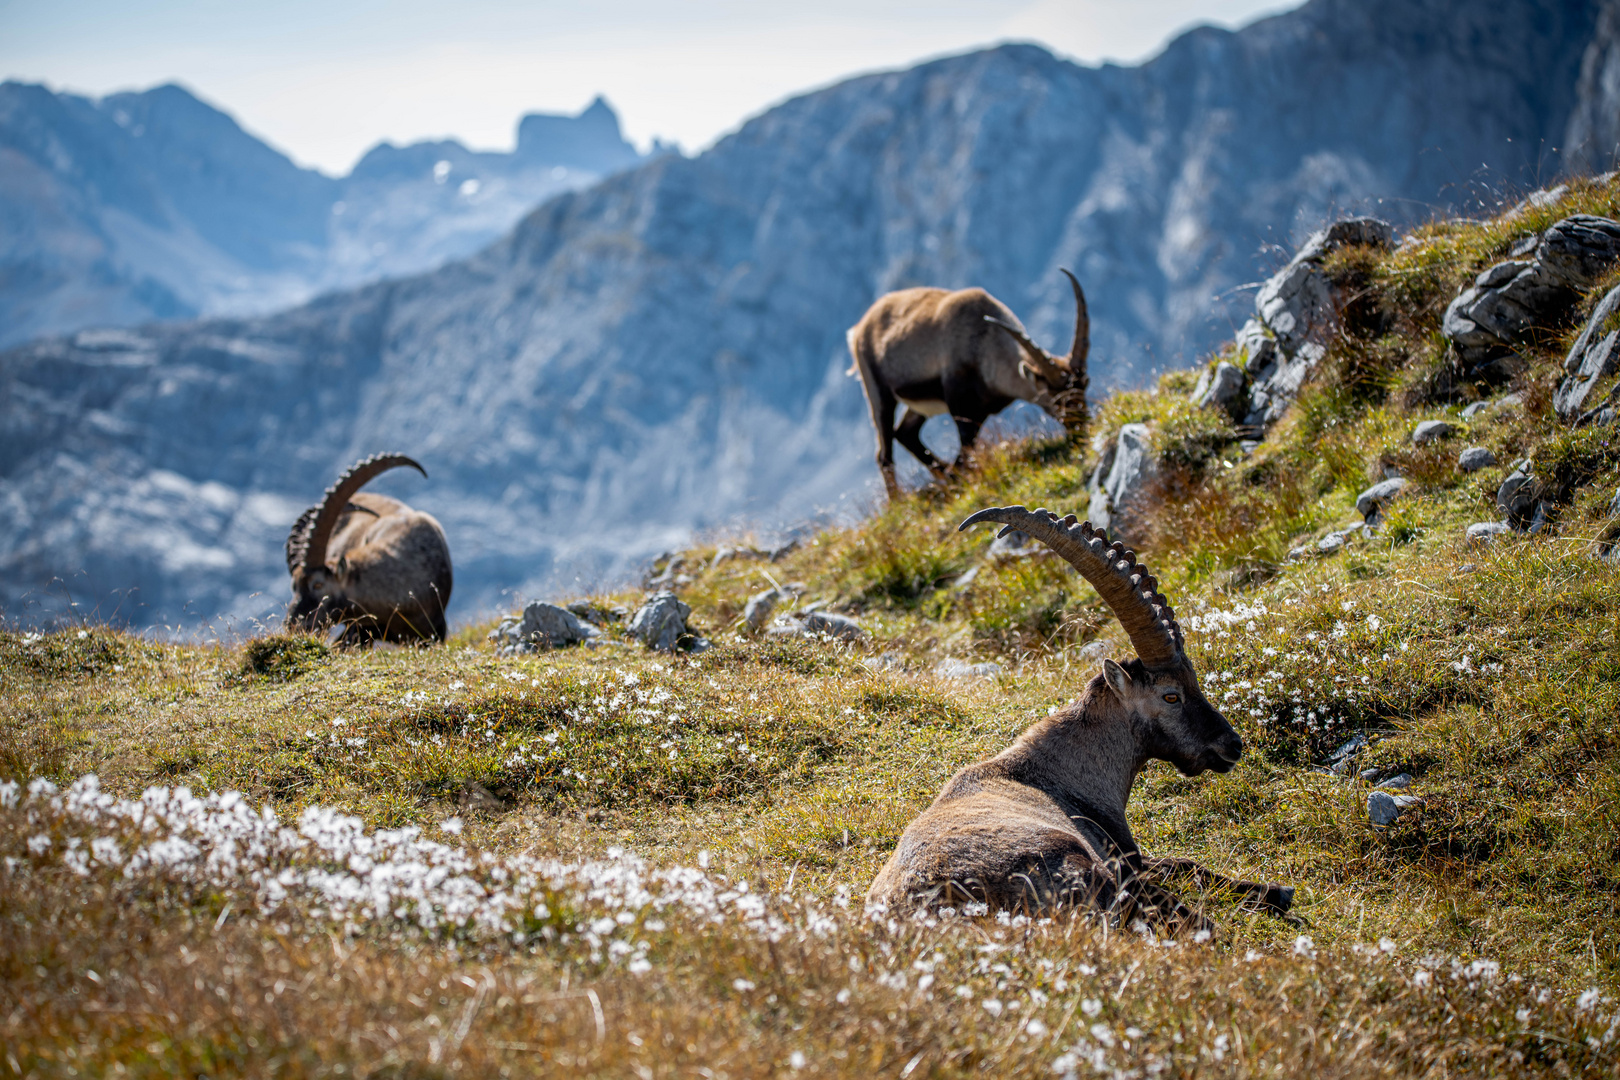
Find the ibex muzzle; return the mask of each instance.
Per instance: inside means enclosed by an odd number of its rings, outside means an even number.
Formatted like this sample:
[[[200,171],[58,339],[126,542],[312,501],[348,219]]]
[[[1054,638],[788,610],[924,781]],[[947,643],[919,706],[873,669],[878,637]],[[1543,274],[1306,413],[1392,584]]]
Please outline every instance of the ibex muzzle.
[[[1168,925],[1208,925],[1163,888],[1162,880],[1179,872],[1223,883],[1257,906],[1284,913],[1292,903],[1293,888],[1223,879],[1184,859],[1144,857],[1129,830],[1125,809],[1134,778],[1150,759],[1167,760],[1186,775],[1229,771],[1243,755],[1242,739],[1202,693],[1173,610],[1136,554],[1074,517],[1010,507],[980,510],[960,527],[993,520],[1040,540],[1068,561],[1112,608],[1139,655],[1123,664],[1107,659],[1075,702],[1027,730],[1012,746],[990,760],[968,766],[952,777],[930,807],[911,823],[869,890],[868,903],[903,907],[973,899],[1001,908],[1039,910],[1064,905],[1089,905],[1123,914],[1139,913]]]
[[[1083,291],[1074,275],[1064,269],[1075,296],[1076,322],[1072,346],[1067,357],[1057,357],[1033,343],[1012,311],[982,289],[913,288],[889,293],[879,298],[846,336],[866,396],[878,442],[876,459],[891,499],[898,494],[893,461],[893,444],[896,439],[937,476],[948,470],[923,444],[919,432],[930,416],[948,413],[955,422],[963,455],[973,445],[985,420],[1017,400],[1030,401],[1082,436],[1087,422],[1089,319]],[[897,427],[894,418],[897,403],[907,406]]]
[[[294,525],[287,539],[286,552],[294,597],[286,617],[287,629],[317,630],[343,623],[343,643],[354,644],[376,639],[421,643],[444,640],[448,629],[444,613],[452,589],[452,571],[447,541],[439,523],[431,516],[389,497],[359,491],[373,477],[393,467],[410,466],[427,476],[421,465],[405,455],[375,455],[356,464],[327,492],[321,503],[306,510]]]

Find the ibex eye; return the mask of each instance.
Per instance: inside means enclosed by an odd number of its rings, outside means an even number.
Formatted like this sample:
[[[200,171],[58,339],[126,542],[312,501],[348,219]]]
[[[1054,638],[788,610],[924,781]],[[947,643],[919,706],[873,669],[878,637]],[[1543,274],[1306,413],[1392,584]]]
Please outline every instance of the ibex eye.
[[[1180,695],[1172,693],[1163,695],[1163,700],[1168,703],[1174,704],[1180,702]]]

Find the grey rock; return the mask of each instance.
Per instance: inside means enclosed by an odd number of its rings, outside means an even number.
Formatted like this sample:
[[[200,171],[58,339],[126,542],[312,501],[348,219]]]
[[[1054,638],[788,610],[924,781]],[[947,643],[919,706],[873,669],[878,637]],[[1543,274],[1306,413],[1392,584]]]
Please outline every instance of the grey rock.
[[[1471,446],[1461,451],[1458,458],[1458,468],[1464,472],[1473,472],[1493,466],[1498,462],[1493,453],[1488,447],[1478,446]]]
[[[803,626],[806,632],[816,635],[824,635],[846,641],[857,640],[866,636],[866,632],[857,620],[845,615],[826,611],[815,611],[806,615],[803,620]]]
[[[1241,368],[1252,375],[1258,375],[1276,363],[1277,353],[1275,339],[1267,332],[1263,323],[1257,318],[1249,318],[1233,338]]]
[[[1349,774],[1356,756],[1370,745],[1364,734],[1357,733],[1340,745],[1329,757],[1329,771],[1341,774]]]
[[[971,567],[956,578],[952,583],[952,589],[959,591],[967,589],[976,579],[980,571],[980,567],[976,565]]]
[[[1508,525],[1498,522],[1482,522],[1469,525],[1466,531],[1466,539],[1471,543],[1487,543],[1511,531]]]
[[[1376,790],[1369,793],[1367,800],[1367,811],[1370,822],[1376,826],[1386,827],[1395,823],[1405,809],[1419,804],[1420,800],[1411,796],[1391,795],[1386,792]]]
[[[508,656],[528,654],[546,648],[559,648],[592,641],[600,635],[600,631],[584,623],[571,611],[551,603],[536,601],[526,606],[521,618],[505,618],[489,636],[497,643],[497,655]]]
[[[1376,780],[1381,770],[1375,767],[1362,770],[1359,775],[1361,779],[1366,782],[1371,783]]]
[[[1331,532],[1321,539],[1316,545],[1318,553],[1325,556],[1335,554],[1345,547],[1345,535],[1338,532]]]
[[[661,591],[648,598],[638,610],[630,623],[629,634],[649,648],[662,651],[674,650],[688,631],[686,624],[691,608],[670,591]]]
[[[1302,545],[1290,549],[1287,555],[1287,561],[1293,563],[1307,560],[1319,554],[1319,549],[1313,545]]]
[[[1194,394],[1194,403],[1201,407],[1213,406],[1224,411],[1235,419],[1246,412],[1243,394],[1245,380],[1242,370],[1228,362],[1222,360],[1212,369],[1207,369],[1204,376]]]
[[[1447,439],[1456,434],[1458,430],[1453,424],[1443,420],[1434,419],[1421,422],[1414,429],[1411,437],[1412,443],[1416,446],[1426,445],[1431,442]]]
[[[955,658],[946,658],[937,664],[934,670],[935,677],[954,680],[976,680],[991,679],[1001,675],[1004,669],[1001,664],[994,662],[971,663]]]
[[[1411,786],[1415,779],[1410,774],[1402,772],[1379,782],[1376,786],[1381,789],[1392,790],[1403,790]]]
[[[1554,395],[1554,412],[1568,422],[1581,418],[1588,396],[1599,380],[1613,374],[1620,366],[1620,330],[1604,331],[1604,327],[1612,325],[1620,310],[1620,285],[1606,294],[1594,310],[1566,356],[1564,364],[1566,375]]]
[[[1095,640],[1085,644],[1078,649],[1076,654],[1078,659],[1083,663],[1098,662],[1112,653],[1113,649],[1109,641]]]
[[[567,610],[572,614],[588,623],[598,627],[606,626],[607,622],[615,618],[612,613],[603,610],[590,602],[582,601],[575,601],[566,605]]]
[[[1607,513],[1612,517],[1620,517],[1620,488],[1617,488],[1616,493],[1609,503],[1607,509]]]
[[[1004,536],[998,535],[992,541],[987,551],[988,557],[998,560],[1022,558],[1051,554],[1051,550],[1021,531],[1013,529]]]
[[[745,623],[751,631],[758,632],[769,622],[777,607],[787,597],[774,587],[755,594],[749,598],[745,605],[744,612]]]
[[[1498,510],[1505,515],[1507,524],[1520,530],[1529,528],[1541,503],[1542,487],[1532,474],[1529,460],[1524,460],[1517,464],[1499,487],[1496,499]]]
[[[1461,415],[1464,420],[1472,420],[1483,413],[1489,408],[1491,403],[1487,401],[1478,401],[1469,404],[1462,411]]]
[[[1382,509],[1402,492],[1406,484],[1406,479],[1399,477],[1394,477],[1373,485],[1357,496],[1356,509],[1370,523],[1376,523],[1382,515]]]
[[[1441,329],[1471,373],[1507,354],[1531,327],[1549,325],[1564,314],[1582,291],[1595,283],[1620,256],[1620,222],[1589,215],[1574,215],[1557,222],[1543,233],[1531,259],[1508,260],[1487,269],[1447,307]]]
[[[1150,430],[1144,424],[1134,423],[1122,426],[1109,461],[1110,467],[1105,478],[1094,477],[1095,486],[1090,502],[1088,516],[1094,526],[1107,529],[1117,536],[1128,537],[1144,524],[1144,516],[1150,506],[1150,488],[1157,475],[1157,464],[1152,451]]]

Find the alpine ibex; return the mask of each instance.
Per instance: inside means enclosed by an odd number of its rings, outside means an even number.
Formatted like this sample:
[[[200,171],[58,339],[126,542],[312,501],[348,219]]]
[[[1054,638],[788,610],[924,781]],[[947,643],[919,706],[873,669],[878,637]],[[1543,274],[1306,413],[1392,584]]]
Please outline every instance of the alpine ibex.
[[[448,632],[444,612],[452,590],[451,561],[444,532],[436,519],[388,496],[359,492],[376,475],[397,466],[410,466],[427,476],[421,465],[404,455],[381,454],[359,461],[327,491],[321,503],[303,512],[286,539],[286,553],[294,597],[286,616],[286,628],[314,630],[340,623],[346,624],[341,640],[349,645],[376,639],[417,642],[443,640]]]
[[[1132,918],[1139,914],[1162,923],[1208,927],[1163,887],[1162,880],[1183,873],[1231,887],[1253,905],[1282,914],[1292,905],[1293,888],[1225,879],[1183,859],[1146,857],[1140,852],[1127,823],[1126,804],[1135,777],[1150,759],[1167,760],[1189,777],[1210,768],[1224,774],[1240,759],[1243,740],[1202,694],[1172,609],[1145,564],[1088,522],[1018,507],[981,509],[959,528],[991,520],[1040,540],[1069,562],[1112,608],[1139,655],[1123,665],[1107,658],[1076,701],[1028,729],[1005,752],[959,771],[924,812],[909,825],[868,892],[868,903],[902,907],[968,900],[1003,908],[1041,910],[1066,905],[1090,905]]]
[[[1058,359],[1035,344],[1009,309],[982,289],[911,288],[881,296],[846,335],[854,363],[850,371],[860,376],[877,436],[876,460],[890,498],[899,494],[892,461],[895,438],[937,476],[948,470],[925,446],[919,434],[927,419],[948,411],[955,422],[963,455],[973,445],[985,420],[1017,400],[1033,402],[1081,436],[1086,425],[1087,357],[1089,346],[1089,318],[1082,288],[1072,273],[1063,269],[1073,288],[1077,322],[1069,356]],[[893,418],[897,403],[907,406],[897,428]]]

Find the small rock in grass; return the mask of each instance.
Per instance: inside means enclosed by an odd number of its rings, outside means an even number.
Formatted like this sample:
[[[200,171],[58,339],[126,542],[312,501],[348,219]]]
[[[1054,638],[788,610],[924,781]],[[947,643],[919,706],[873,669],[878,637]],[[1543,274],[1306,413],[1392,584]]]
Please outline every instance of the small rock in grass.
[[[1494,465],[1498,462],[1490,448],[1479,446],[1473,446],[1464,449],[1458,456],[1458,468],[1464,472],[1474,472]]]
[[[1482,522],[1469,525],[1466,532],[1466,540],[1471,543],[1489,543],[1511,531],[1507,525],[1499,522]]]
[[[969,663],[952,657],[939,661],[934,670],[936,677],[948,679],[991,679],[1001,674],[1004,669],[998,662]]]
[[[780,591],[774,587],[749,597],[744,609],[744,619],[750,630],[757,632],[765,626],[784,597]]]
[[[1413,783],[1414,779],[1410,774],[1403,772],[1379,782],[1376,787],[1383,789],[1398,790],[1405,789]]]
[[[1369,821],[1376,826],[1388,826],[1393,824],[1405,809],[1418,803],[1418,799],[1411,796],[1391,795],[1383,791],[1376,790],[1368,794],[1367,807]]]
[[[1334,532],[1327,535],[1317,543],[1317,549],[1321,555],[1335,554],[1345,546],[1345,538],[1342,533]]]
[[[1472,420],[1489,408],[1491,403],[1487,401],[1479,401],[1470,404],[1463,409],[1461,415],[1464,420]]]
[[[836,613],[824,611],[814,611],[805,616],[803,622],[805,630],[812,634],[822,634],[842,640],[855,640],[865,636],[866,632],[855,619]]]
[[[1405,478],[1395,477],[1380,482],[1363,491],[1356,500],[1356,509],[1369,524],[1375,524],[1384,505],[1398,496],[1406,485]]]
[[[1362,780],[1371,783],[1375,782],[1381,770],[1375,767],[1362,770],[1359,775]]]
[[[1337,773],[1348,773],[1355,756],[1369,745],[1367,739],[1363,734],[1357,733],[1336,749],[1330,757],[1330,770]]]
[[[1415,446],[1420,446],[1448,438],[1457,433],[1457,428],[1452,424],[1443,420],[1428,420],[1418,424],[1412,434],[1412,441]]]
[[[692,609],[669,591],[661,591],[648,598],[632,619],[629,629],[629,634],[649,648],[662,651],[673,650],[687,631],[686,621]]]

